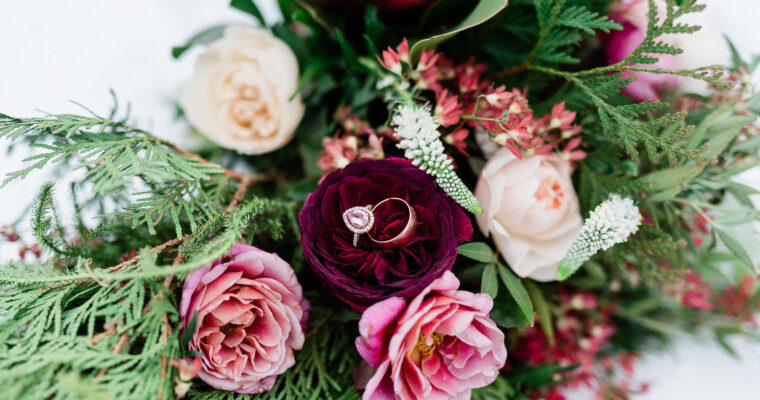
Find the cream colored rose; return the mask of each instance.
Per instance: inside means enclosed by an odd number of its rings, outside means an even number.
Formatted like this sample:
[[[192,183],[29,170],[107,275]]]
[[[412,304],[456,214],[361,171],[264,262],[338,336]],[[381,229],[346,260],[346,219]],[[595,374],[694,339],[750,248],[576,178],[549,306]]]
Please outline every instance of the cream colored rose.
[[[243,27],[230,27],[225,30],[224,37],[210,44],[197,61],[195,73],[182,98],[182,105],[190,123],[204,135],[221,146],[247,154],[261,154],[280,148],[290,140],[303,115],[304,108],[299,94],[289,101],[298,86],[299,73],[297,60],[291,49],[282,41],[265,30]]]
[[[540,155],[517,159],[507,148],[502,148],[492,156],[482,171],[475,190],[475,195],[484,207],[485,213],[475,218],[483,234],[491,236],[498,249],[515,273],[522,277],[529,277],[535,280],[546,281],[554,279],[557,266],[578,234],[583,222],[579,209],[579,203],[571,181],[571,165],[555,155],[545,156]]]

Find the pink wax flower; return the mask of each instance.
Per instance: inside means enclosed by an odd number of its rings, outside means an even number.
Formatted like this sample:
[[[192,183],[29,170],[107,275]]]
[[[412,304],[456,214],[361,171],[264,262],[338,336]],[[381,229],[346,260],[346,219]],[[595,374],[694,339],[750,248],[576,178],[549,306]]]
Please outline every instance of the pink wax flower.
[[[376,371],[365,387],[363,400],[401,399],[470,399],[471,389],[485,386],[493,382],[506,362],[507,353],[503,333],[488,316],[493,304],[491,296],[458,290],[459,282],[453,273],[447,270],[408,303],[402,297],[393,297],[373,305],[364,312],[359,324],[360,337],[356,339],[357,351]]]
[[[619,62],[632,53],[642,42],[646,36],[648,4],[648,0],[621,0],[611,6],[610,17],[623,26],[623,30],[610,32],[606,48],[607,60],[610,65]],[[622,89],[623,93],[637,101],[651,100],[656,101],[660,100],[660,94],[663,90],[675,88],[682,81],[680,77],[668,74],[658,74],[646,72],[638,72],[624,71],[621,79],[636,78],[629,85]],[[659,61],[653,64],[646,65],[654,68],[677,69],[678,65],[675,56],[665,55],[658,55]],[[662,2],[655,2],[660,12],[664,11]]]
[[[302,289],[290,265],[276,255],[248,245],[238,243],[230,249],[229,255],[189,274],[185,282],[179,311],[184,329],[188,328],[193,316],[197,311],[195,331],[189,343],[189,349],[201,353],[202,366],[197,374],[202,380],[215,388],[243,393],[261,393],[271,389],[277,377],[294,364],[294,351],[302,348],[304,341],[304,328],[310,303],[302,297]]]

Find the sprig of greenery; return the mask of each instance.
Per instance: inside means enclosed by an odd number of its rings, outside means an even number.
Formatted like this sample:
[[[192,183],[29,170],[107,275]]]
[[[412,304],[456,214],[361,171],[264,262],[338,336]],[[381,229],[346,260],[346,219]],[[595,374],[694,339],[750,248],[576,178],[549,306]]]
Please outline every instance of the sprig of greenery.
[[[539,28],[538,36],[534,48],[525,61],[523,65],[530,65],[534,63],[541,65],[576,64],[581,61],[573,55],[574,48],[578,46],[583,38],[582,33],[593,35],[597,29],[607,33],[611,30],[620,30],[621,26],[607,17],[591,11],[583,6],[566,6],[567,0],[533,0],[536,11]]]
[[[683,141],[690,135],[692,128],[685,123],[685,113],[664,113],[655,117],[651,112],[665,109],[668,104],[661,102],[646,102],[617,105],[610,100],[634,79],[621,80],[621,71],[643,72],[678,75],[702,80],[721,88],[727,88],[731,84],[722,79],[720,68],[714,66],[694,69],[674,70],[648,66],[658,61],[658,56],[680,54],[682,50],[659,40],[665,34],[692,33],[700,27],[678,23],[679,17],[702,10],[703,6],[696,4],[696,0],[683,1],[680,5],[674,0],[666,0],[666,17],[660,22],[654,1],[650,0],[649,23],[644,40],[632,53],[619,62],[612,65],[572,72],[555,69],[551,65],[576,60],[567,55],[569,50],[557,50],[564,47],[563,38],[570,36],[569,32],[555,38],[550,33],[560,32],[568,26],[561,16],[578,14],[577,7],[567,7],[564,0],[537,0],[536,5],[540,30],[539,39],[535,48],[524,64],[525,68],[559,77],[577,87],[596,108],[602,127],[602,133],[624,147],[626,151],[635,161],[639,161],[640,145],[651,159],[656,159],[664,154],[672,165],[676,165],[680,159],[691,159],[703,164],[711,158],[701,155],[707,147],[689,148],[683,147]],[[601,19],[595,24],[585,25],[593,29],[608,30],[614,27]],[[667,135],[658,135],[659,130],[676,125],[676,130]],[[547,54],[543,63],[541,56]],[[586,11],[586,19],[591,18]]]
[[[179,355],[176,334],[163,333],[162,322],[165,314],[170,325],[176,325],[178,316],[174,299],[159,283],[145,280],[133,280],[128,282],[103,285],[93,282],[77,285],[60,286],[43,290],[37,285],[11,285],[2,290],[4,300],[0,306],[0,367],[4,371],[0,375],[0,383],[13,393],[7,395],[12,398],[46,399],[51,398],[91,398],[80,390],[87,386],[99,388],[95,392],[107,398],[118,399],[168,397],[172,392],[174,371],[162,371],[162,358],[174,359]],[[14,263],[2,267],[5,275],[12,269],[19,277],[29,273],[29,265]],[[48,273],[53,273],[51,266],[38,266]],[[79,263],[78,268],[84,270],[87,266],[85,261]],[[69,378],[60,380],[61,375]]]
[[[92,182],[92,190],[96,196],[111,196],[115,193],[130,194],[137,197],[137,201],[113,216],[131,220],[134,226],[145,225],[151,234],[155,234],[155,226],[166,217],[173,222],[177,237],[181,237],[184,230],[180,215],[189,223],[191,233],[198,227],[198,221],[209,217],[214,209],[220,207],[233,189],[223,167],[189,157],[174,145],[147,132],[122,122],[96,117],[90,117],[67,114],[53,115],[37,118],[14,118],[0,113],[0,137],[11,140],[28,139],[31,147],[42,151],[24,160],[26,167],[6,173],[3,186],[14,180],[24,178],[33,171],[59,162],[73,162],[72,169],[86,169],[86,181]],[[135,187],[148,188],[136,192]]]

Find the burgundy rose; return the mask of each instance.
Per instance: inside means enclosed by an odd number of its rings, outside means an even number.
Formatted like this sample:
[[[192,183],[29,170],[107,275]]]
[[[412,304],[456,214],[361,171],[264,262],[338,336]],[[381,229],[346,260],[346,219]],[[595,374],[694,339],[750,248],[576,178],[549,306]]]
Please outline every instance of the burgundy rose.
[[[307,260],[326,288],[334,295],[360,311],[377,302],[393,296],[412,297],[445,271],[450,269],[456,257],[458,244],[471,238],[472,223],[459,206],[440,189],[432,177],[403,159],[356,161],[326,176],[316,191],[308,197],[299,215],[302,243]],[[414,209],[417,217],[417,223],[412,239],[400,248],[382,248],[374,244],[366,234],[360,236],[357,247],[352,247],[353,233],[345,226],[342,215],[345,210],[357,206],[375,205],[391,196],[406,200]],[[409,212],[401,201],[389,201],[374,211],[375,221],[370,235],[378,240],[387,240],[394,237],[405,228]]]

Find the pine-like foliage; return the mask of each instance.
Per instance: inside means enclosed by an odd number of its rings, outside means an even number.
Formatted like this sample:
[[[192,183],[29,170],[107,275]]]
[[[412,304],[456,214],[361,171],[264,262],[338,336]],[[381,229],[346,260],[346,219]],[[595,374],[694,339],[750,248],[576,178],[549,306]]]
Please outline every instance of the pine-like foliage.
[[[563,78],[580,90],[589,102],[595,106],[603,129],[601,133],[623,146],[628,154],[637,162],[642,147],[652,160],[664,155],[673,166],[683,157],[705,163],[708,158],[701,154],[706,148],[686,148],[683,143],[693,129],[685,123],[685,113],[666,113],[652,117],[653,111],[666,109],[667,104],[660,102],[646,102],[627,104],[614,104],[612,97],[633,80],[621,80],[621,71],[648,72],[662,74],[673,74],[702,80],[725,89],[729,84],[722,79],[720,68],[715,66],[686,70],[672,70],[648,66],[657,62],[659,56],[680,54],[682,50],[662,41],[663,34],[686,34],[699,30],[698,26],[682,24],[677,21],[682,16],[703,10],[704,6],[696,4],[696,0],[686,0],[679,3],[674,0],[666,0],[665,18],[660,20],[655,2],[650,0],[649,23],[644,41],[631,54],[619,62],[611,65],[575,72],[568,72],[554,69],[553,65],[570,62],[568,37],[573,35],[565,29],[578,29],[567,23],[566,18],[575,19],[579,12],[577,7],[567,7],[564,0],[544,0],[536,2],[540,29],[539,40],[534,52],[526,61],[526,68]],[[615,28],[614,23],[602,17],[587,25],[604,31]],[[667,127],[676,127],[666,135],[657,134]],[[586,11],[583,15],[587,21],[593,15]]]
[[[589,10],[585,6],[566,5],[567,0],[532,0],[535,6],[539,28],[538,37],[534,48],[526,62],[544,65],[569,64],[576,64],[581,62],[573,53],[575,47],[579,46],[583,37],[582,33],[593,35],[597,29],[606,33],[614,29],[623,29],[620,25],[605,16],[601,16],[597,13]]]
[[[177,326],[176,302],[163,286],[151,280],[136,279],[125,282],[106,283],[91,281],[79,284],[44,285],[41,281],[62,281],[63,275],[50,265],[9,264],[3,267],[0,282],[7,285],[0,303],[0,369],[0,381],[6,389],[8,398],[41,399],[55,398],[72,399],[94,398],[113,399],[171,397],[173,373],[162,366],[166,359],[178,359],[179,351],[176,333],[163,326]],[[90,268],[88,260],[80,260],[72,269],[72,273],[89,274]]]
[[[186,219],[189,223],[191,232],[197,228],[197,220],[209,217],[214,211],[213,207],[228,197],[231,187],[220,166],[212,163],[203,163],[187,156],[171,144],[144,131],[121,122],[95,116],[91,117],[68,114],[22,119],[0,114],[0,138],[12,140],[26,139],[32,148],[41,151],[24,160],[26,166],[20,170],[7,172],[2,186],[16,179],[22,179],[33,171],[55,163],[68,162],[73,169],[86,169],[86,181],[92,182],[92,190],[96,196],[112,196],[116,193],[131,194],[137,197],[136,201],[128,205],[123,212],[117,212],[115,216],[128,218],[134,226],[145,225],[152,235],[156,233],[154,227],[166,217],[173,222],[177,237],[182,237],[183,227],[179,219]]]
[[[92,264],[92,259],[79,258],[71,265],[11,263],[0,268],[0,285],[4,285],[3,300],[0,304],[0,382],[14,391],[10,398],[46,399],[51,397],[76,399],[87,398],[125,399],[140,398],[172,398],[174,369],[166,367],[167,360],[179,358],[178,297],[172,279],[221,257],[233,243],[266,229],[266,225],[256,225],[255,220],[269,212],[292,212],[287,204],[264,200],[253,199],[223,216],[222,220],[199,229],[198,233],[218,239],[189,245],[180,249],[189,256],[188,262],[163,266],[158,254],[163,249],[142,249],[132,262],[106,268]],[[45,185],[38,204],[47,214],[51,188]]]

